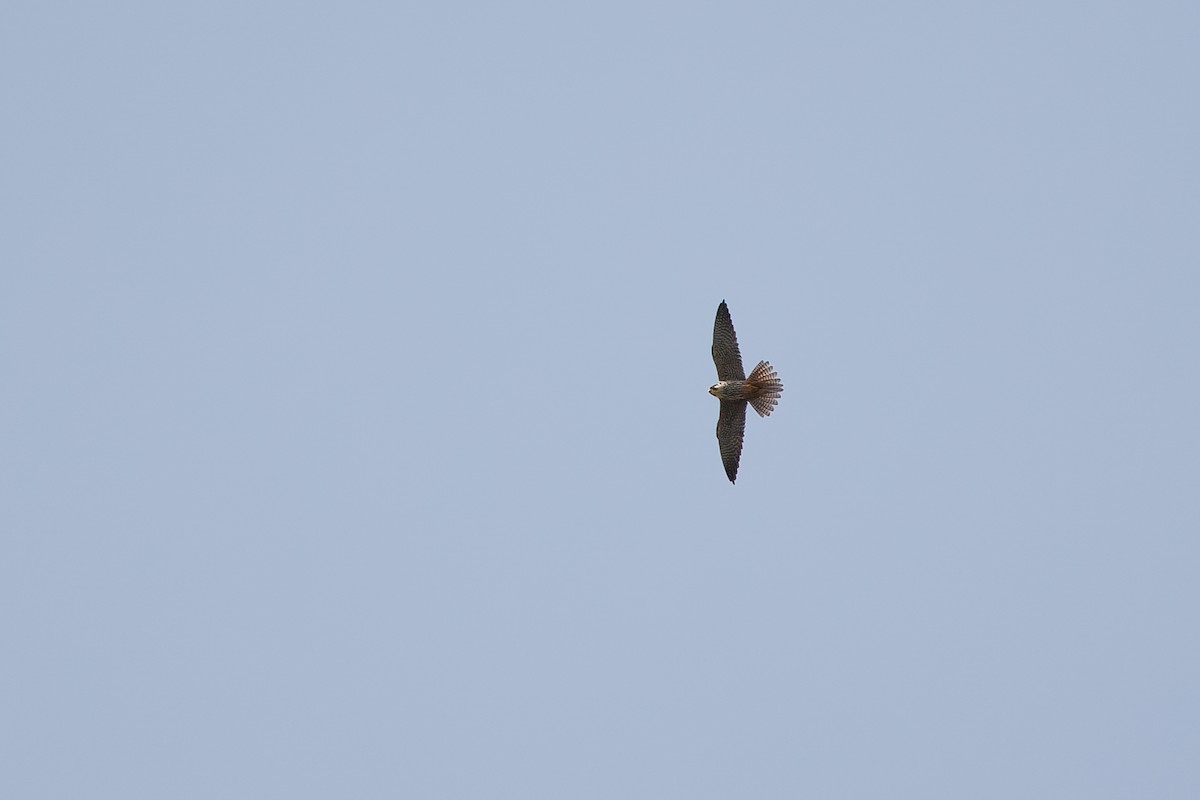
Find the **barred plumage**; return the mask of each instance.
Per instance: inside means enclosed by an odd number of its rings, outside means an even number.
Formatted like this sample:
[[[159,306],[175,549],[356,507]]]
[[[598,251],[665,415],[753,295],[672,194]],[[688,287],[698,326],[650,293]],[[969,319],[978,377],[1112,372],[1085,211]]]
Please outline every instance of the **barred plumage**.
[[[750,404],[761,417],[768,417],[778,403],[783,389],[783,385],[773,367],[767,361],[761,361],[752,372],[747,382],[757,387],[758,393],[749,399]]]
[[[719,381],[745,380],[745,375],[736,335],[726,303],[722,301],[717,311],[714,327],[712,353]]]
[[[783,385],[773,367],[767,361],[760,361],[749,377],[745,376],[736,336],[727,304],[723,300],[718,308],[714,328],[712,352],[719,379],[708,391],[722,401],[716,432],[723,463],[727,476],[732,483],[736,480],[743,444],[747,402],[751,405],[760,416],[766,417],[773,411],[783,390]]]
[[[716,431],[723,464],[728,478],[733,483],[736,479],[743,443],[746,418],[746,401],[729,401],[723,400],[720,404],[720,411]]]

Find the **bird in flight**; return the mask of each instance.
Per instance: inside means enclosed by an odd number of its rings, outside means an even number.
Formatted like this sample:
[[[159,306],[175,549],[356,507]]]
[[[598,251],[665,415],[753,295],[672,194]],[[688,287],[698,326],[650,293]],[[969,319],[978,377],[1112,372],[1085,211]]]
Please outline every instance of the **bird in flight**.
[[[725,470],[732,484],[736,480],[743,443],[747,402],[762,417],[767,417],[778,403],[783,386],[773,367],[767,361],[760,361],[747,379],[745,374],[735,332],[727,304],[723,300],[717,310],[714,328],[712,351],[719,381],[708,390],[721,401],[716,433]]]

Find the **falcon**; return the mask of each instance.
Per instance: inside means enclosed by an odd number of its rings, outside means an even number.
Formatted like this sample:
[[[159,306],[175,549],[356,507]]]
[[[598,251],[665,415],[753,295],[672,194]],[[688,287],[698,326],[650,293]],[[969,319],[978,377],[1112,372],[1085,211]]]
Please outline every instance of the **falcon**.
[[[767,361],[760,361],[747,378],[745,374],[735,332],[726,302],[722,301],[717,310],[714,326],[712,353],[719,381],[708,390],[721,401],[716,433],[725,471],[731,483],[735,483],[743,444],[747,403],[763,418],[771,414],[783,390],[783,385],[772,366]]]

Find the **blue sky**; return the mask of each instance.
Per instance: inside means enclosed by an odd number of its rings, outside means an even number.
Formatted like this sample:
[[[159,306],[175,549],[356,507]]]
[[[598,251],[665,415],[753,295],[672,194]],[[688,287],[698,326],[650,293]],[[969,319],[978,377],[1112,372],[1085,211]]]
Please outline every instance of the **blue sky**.
[[[0,795],[17,798],[467,797],[1194,798],[1200,790],[1200,656],[1196,639],[1200,454],[1196,353],[1200,338],[1200,119],[1196,99],[1200,11],[1185,3],[527,4],[11,4],[0,27],[0,81],[5,99],[0,296],[3,390],[0,603],[3,634]],[[771,360],[787,388],[773,417],[751,417],[737,486],[725,480],[716,444],[710,328],[719,301],[728,300],[746,361]]]

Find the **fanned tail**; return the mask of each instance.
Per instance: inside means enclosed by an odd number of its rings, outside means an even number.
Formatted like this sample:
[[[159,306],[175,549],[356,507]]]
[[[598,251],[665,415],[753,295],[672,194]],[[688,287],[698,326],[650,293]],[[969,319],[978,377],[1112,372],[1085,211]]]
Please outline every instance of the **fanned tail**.
[[[757,385],[760,389],[760,393],[749,400],[750,404],[760,416],[765,417],[771,414],[778,402],[784,387],[775,370],[767,361],[760,361],[748,377],[748,381]]]

